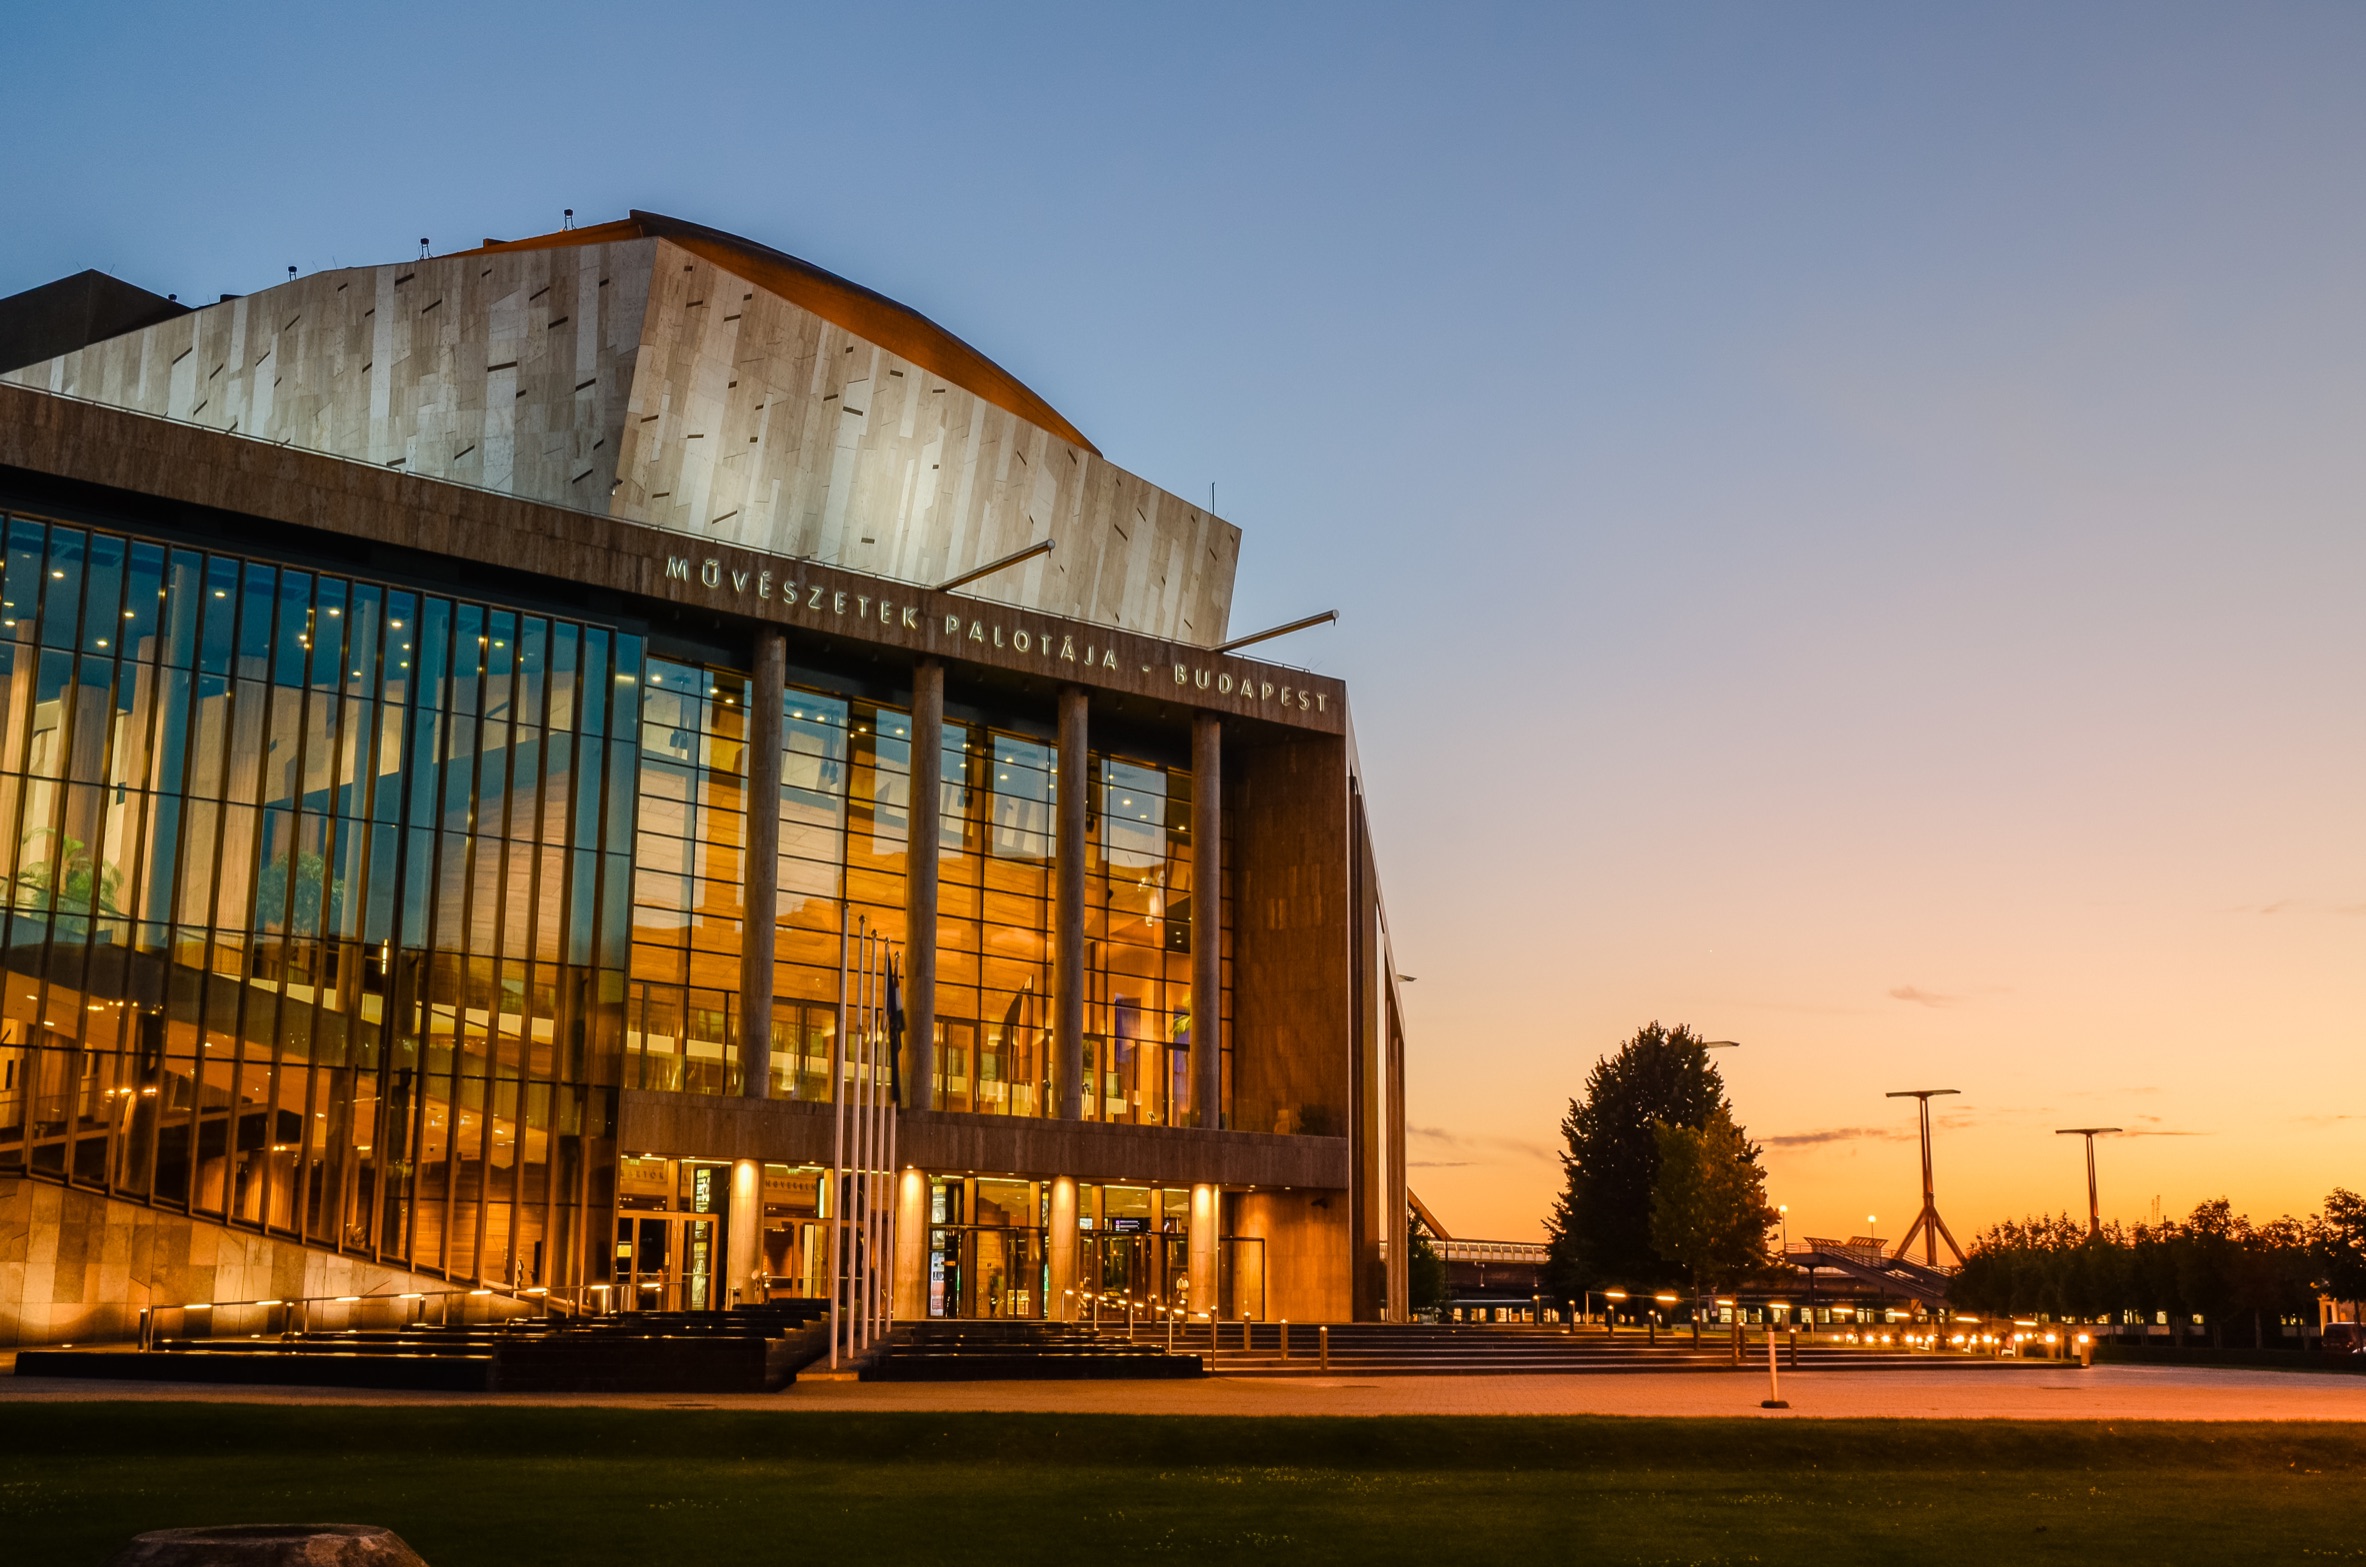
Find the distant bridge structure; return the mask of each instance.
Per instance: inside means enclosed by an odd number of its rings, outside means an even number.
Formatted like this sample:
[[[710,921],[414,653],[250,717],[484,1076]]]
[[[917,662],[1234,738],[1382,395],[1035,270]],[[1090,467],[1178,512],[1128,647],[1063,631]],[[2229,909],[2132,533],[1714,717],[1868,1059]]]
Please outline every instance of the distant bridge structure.
[[[1791,1266],[1810,1272],[1829,1270],[1868,1285],[1914,1298],[1928,1305],[1945,1304],[1952,1272],[1887,1253],[1885,1239],[1858,1235],[1845,1240],[1811,1237],[1786,1252],[1785,1259]]]

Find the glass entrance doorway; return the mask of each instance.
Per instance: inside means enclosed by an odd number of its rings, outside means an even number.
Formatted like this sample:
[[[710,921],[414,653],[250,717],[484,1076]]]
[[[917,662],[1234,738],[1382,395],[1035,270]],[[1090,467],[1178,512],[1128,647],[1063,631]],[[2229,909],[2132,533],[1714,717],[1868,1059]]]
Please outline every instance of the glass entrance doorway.
[[[980,1319],[1005,1318],[1039,1319],[1046,1315],[1044,1293],[1048,1284],[1048,1260],[1044,1219],[1045,1188],[1042,1182],[943,1177],[931,1181],[927,1261],[927,1313],[933,1317]]]
[[[616,1251],[617,1305],[624,1310],[691,1311],[710,1309],[715,1303],[713,1287],[718,1259],[717,1221],[711,1218],[626,1216],[619,1218]]]
[[[931,1227],[929,1263],[930,1315],[978,1319],[1040,1317],[1045,1258],[1043,1232],[1033,1228]]]
[[[1206,1310],[1204,1302],[1195,1308],[1189,1300],[1188,1236],[1179,1232],[1085,1233],[1079,1236],[1079,1276],[1088,1290],[1098,1286],[1098,1299],[1084,1301],[1080,1315],[1101,1320],[1154,1317],[1161,1306],[1172,1311]]]
[[[728,1203],[729,1167],[718,1162],[629,1157],[620,1162],[614,1261],[616,1310],[703,1311],[729,1305],[716,1294],[723,1271],[724,1223]]]

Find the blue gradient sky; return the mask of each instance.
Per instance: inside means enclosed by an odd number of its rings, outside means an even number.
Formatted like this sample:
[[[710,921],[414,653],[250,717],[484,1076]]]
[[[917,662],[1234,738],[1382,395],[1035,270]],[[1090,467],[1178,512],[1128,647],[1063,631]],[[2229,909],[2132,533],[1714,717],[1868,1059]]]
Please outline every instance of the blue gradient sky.
[[[1651,1017],[1742,1040],[1728,1073],[1799,1231],[1899,1230],[1916,1201],[1909,1123],[1883,1089],[1958,1085],[1939,1153],[1942,1203],[1960,1235],[1995,1216],[2083,1202],[2075,1123],[2147,1131],[2104,1151],[2106,1209],[2131,1218],[2223,1193],[2261,1212],[2311,1206],[2335,1180],[2366,1186],[2366,755],[2358,688],[2366,637],[2366,11],[2353,6],[1378,8],[209,7],[87,5],[16,13],[5,28],[11,151],[0,167],[0,293],[90,265],[193,299],[359,262],[652,208],[773,242],[924,309],[1020,374],[1125,467],[1217,506],[1247,531],[1237,629],[1337,605],[1345,622],[1280,647],[1354,683],[1400,960],[1412,974],[1414,1183],[1459,1233],[1534,1234],[1552,1187],[1555,1117],[1598,1052]]]

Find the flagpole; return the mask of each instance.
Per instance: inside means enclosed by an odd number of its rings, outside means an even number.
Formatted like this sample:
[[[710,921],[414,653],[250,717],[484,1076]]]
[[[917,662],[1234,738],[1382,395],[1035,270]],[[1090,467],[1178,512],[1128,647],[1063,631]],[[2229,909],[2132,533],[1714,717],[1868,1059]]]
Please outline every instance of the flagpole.
[[[899,992],[892,949],[887,956],[886,1014],[884,1034],[889,1064],[889,1089],[884,1110],[885,1132],[882,1184],[885,1196],[882,1229],[883,1266],[881,1271],[879,1324],[882,1337],[892,1328],[897,1260],[896,1253],[899,1195],[896,1162],[897,1121],[900,1105],[900,1053],[898,1047]]]
[[[877,965],[882,937],[875,929],[870,932],[865,963],[863,1030],[865,1058],[863,1117],[864,1130],[862,1244],[864,1263],[858,1309],[866,1351],[873,1343],[875,1325],[873,1309],[877,1266],[876,1231],[878,1134],[877,1119],[878,1079],[878,1045],[876,1024],[878,978]]]
[[[867,1211],[870,1265],[866,1273],[865,1290],[866,1344],[875,1343],[878,1333],[878,1306],[880,1267],[879,1245],[882,1228],[879,1211],[879,1164],[883,1148],[883,1105],[885,1097],[885,1077],[880,1065],[885,1036],[880,1024],[883,1008],[884,968],[886,941],[883,931],[877,938],[873,954],[873,980],[871,993],[872,1057],[870,1115],[870,1198]]]
[[[871,1325],[864,1317],[864,1275],[871,1267],[871,915],[854,920],[861,951],[854,967],[854,1191],[857,1199],[848,1204],[847,1227],[854,1237],[854,1247],[847,1271],[847,1309],[853,1320],[852,1337],[855,1349],[864,1349]]]
[[[879,1335],[879,1299],[882,1268],[881,1243],[885,1229],[880,1206],[881,1178],[878,1170],[884,1153],[884,1109],[887,1078],[881,1061],[888,1037],[883,1026],[887,937],[880,932],[874,950],[874,976],[872,994],[873,1058],[871,1114],[871,1191],[869,1233],[871,1265],[866,1276],[866,1303],[867,1342],[875,1344]]]
[[[830,1365],[834,1371],[838,1365],[840,1341],[839,1275],[842,1255],[844,1150],[846,1101],[844,1065],[848,1010],[847,1005],[848,907],[841,897],[841,932],[836,1024],[831,1052],[832,1096],[834,1113],[833,1148],[829,1194],[828,1269],[830,1296]]]

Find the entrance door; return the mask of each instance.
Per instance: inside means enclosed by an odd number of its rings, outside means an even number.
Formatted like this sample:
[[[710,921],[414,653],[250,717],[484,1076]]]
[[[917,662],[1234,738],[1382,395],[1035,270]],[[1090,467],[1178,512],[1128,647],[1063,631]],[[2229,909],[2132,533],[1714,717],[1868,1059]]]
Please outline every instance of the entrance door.
[[[973,1319],[1042,1317],[1045,1259],[1045,1232],[1035,1227],[971,1227],[935,1226],[928,1233],[928,1311],[931,1316]]]
[[[677,1286],[678,1310],[706,1311],[715,1305],[713,1289],[717,1259],[716,1220],[709,1218],[690,1218],[674,1221],[679,1230],[676,1254],[681,1260]]]
[[[616,1277],[620,1310],[662,1310],[668,1307],[669,1261],[673,1254],[671,1242],[672,1222],[663,1218],[627,1216],[619,1219],[616,1255]]]
[[[717,1221],[713,1218],[631,1216],[618,1219],[616,1273],[620,1308],[640,1311],[705,1310],[712,1308],[718,1243]]]
[[[1186,1310],[1188,1293],[1188,1242],[1180,1232],[1102,1232],[1079,1236],[1080,1275],[1088,1295],[1080,1310],[1085,1316],[1093,1313],[1091,1294],[1097,1281],[1100,1318],[1124,1317],[1130,1299],[1137,1320],[1155,1319],[1159,1306]]]

